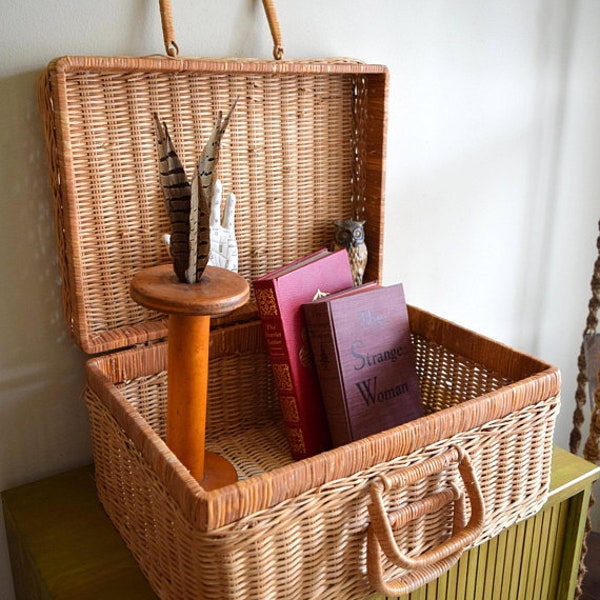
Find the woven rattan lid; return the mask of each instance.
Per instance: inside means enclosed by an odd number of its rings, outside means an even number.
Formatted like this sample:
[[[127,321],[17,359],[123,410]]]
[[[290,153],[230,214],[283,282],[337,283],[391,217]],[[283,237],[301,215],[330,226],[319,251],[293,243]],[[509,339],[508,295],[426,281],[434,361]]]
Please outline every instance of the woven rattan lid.
[[[80,347],[92,355],[166,336],[165,318],[134,303],[129,296],[129,282],[137,270],[169,261],[161,236],[169,231],[158,175],[153,111],[168,124],[177,151],[190,174],[220,109],[226,111],[237,98],[237,105],[222,145],[218,171],[225,193],[236,193],[236,233],[239,251],[239,273],[248,280],[328,244],[333,236],[332,221],[357,215],[365,219],[369,261],[365,278],[380,279],[382,264],[383,200],[387,88],[387,68],[342,60],[316,62],[143,58],[64,57],[49,64],[40,82],[40,103],[46,134],[62,271],[65,313],[70,330]]]

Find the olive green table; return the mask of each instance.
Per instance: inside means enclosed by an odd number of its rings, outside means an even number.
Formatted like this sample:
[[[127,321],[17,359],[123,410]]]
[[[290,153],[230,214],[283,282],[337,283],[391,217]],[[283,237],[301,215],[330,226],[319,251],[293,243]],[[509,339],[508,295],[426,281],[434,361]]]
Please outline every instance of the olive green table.
[[[95,493],[92,467],[86,467],[2,492],[2,499],[17,598],[23,600],[142,600],[156,598],[125,545],[103,511]],[[415,600],[527,599],[566,600],[572,598],[576,579],[586,514],[593,482],[600,474],[599,468],[556,447],[554,452],[550,498],[543,510],[534,517],[510,528],[492,540],[464,554],[458,563],[443,577],[406,597]]]

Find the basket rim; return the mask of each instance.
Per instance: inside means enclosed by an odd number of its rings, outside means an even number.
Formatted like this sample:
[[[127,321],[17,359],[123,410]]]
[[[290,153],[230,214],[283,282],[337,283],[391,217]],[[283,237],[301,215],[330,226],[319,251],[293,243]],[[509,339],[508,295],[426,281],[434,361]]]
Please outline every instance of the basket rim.
[[[248,58],[174,57],[158,54],[138,57],[132,56],[66,55],[56,58],[48,63],[48,70],[64,73],[88,70],[112,72],[141,71],[174,72],[201,71],[208,73],[270,73],[274,75],[303,73],[331,75],[336,74],[379,74],[386,75],[390,72],[386,65],[366,62],[350,58],[296,59],[285,59],[281,60]]]
[[[411,453],[444,439],[506,417],[522,409],[550,399],[558,398],[560,394],[560,372],[558,368],[547,363],[415,307],[411,306],[411,328],[415,321],[419,327],[419,317],[429,319],[434,318],[445,331],[460,331],[469,334],[487,346],[491,345],[502,352],[509,352],[525,364],[532,374],[495,390],[396,427],[309,458],[297,461],[212,491],[207,491],[194,479],[153,429],[106,376],[102,368],[102,362],[107,360],[107,356],[92,358],[85,364],[88,384],[106,405],[112,416],[132,440],[149,465],[165,483],[170,493],[181,507],[190,523],[201,531],[215,530],[259,511],[265,510],[328,482],[343,478],[371,467]],[[139,348],[119,352],[119,363],[123,364],[132,353],[159,352],[161,344],[153,347]],[[273,485],[280,480],[286,485]],[[241,327],[253,326],[248,322]]]

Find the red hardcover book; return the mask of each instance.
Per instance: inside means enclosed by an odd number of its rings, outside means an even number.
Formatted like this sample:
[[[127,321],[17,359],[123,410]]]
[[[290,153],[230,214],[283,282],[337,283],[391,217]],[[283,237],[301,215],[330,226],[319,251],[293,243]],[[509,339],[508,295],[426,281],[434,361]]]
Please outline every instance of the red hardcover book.
[[[353,280],[348,255],[345,249],[335,252],[322,249],[254,280],[253,285],[258,310],[262,325],[292,455],[296,459],[306,458],[331,448],[331,440],[315,368],[311,354],[302,305],[321,294],[335,292],[351,287]]]
[[[323,298],[303,305],[316,366],[334,447],[338,446],[396,426],[424,415],[410,332],[409,320],[402,283],[386,287],[365,286],[364,290],[360,289]]]

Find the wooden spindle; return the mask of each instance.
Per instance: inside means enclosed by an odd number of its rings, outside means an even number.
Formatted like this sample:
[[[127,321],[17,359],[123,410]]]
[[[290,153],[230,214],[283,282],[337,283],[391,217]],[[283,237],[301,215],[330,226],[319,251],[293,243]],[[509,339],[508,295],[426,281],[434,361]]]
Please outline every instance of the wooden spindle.
[[[237,274],[218,267],[207,266],[199,283],[191,284],[179,283],[170,264],[143,269],[133,277],[130,286],[131,298],[143,306],[169,315],[167,405],[167,445],[205,489],[213,489],[238,481],[235,469],[226,459],[205,450],[205,438],[208,380],[208,367],[210,336],[210,317],[223,315],[245,304],[249,296],[249,286],[246,280]]]

